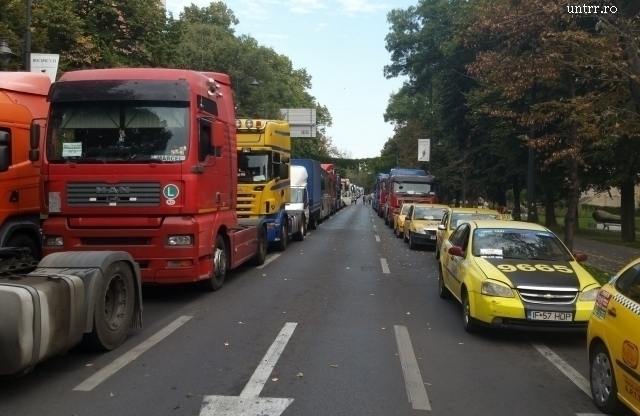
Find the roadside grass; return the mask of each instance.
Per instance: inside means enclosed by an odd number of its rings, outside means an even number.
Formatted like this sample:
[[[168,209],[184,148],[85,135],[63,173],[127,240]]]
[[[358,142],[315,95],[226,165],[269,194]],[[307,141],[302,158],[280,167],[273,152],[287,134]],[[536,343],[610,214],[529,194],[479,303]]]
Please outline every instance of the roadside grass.
[[[592,228],[588,228],[590,224],[595,224],[594,220],[590,218],[579,218],[579,231],[576,236],[583,238],[610,244],[636,249],[640,250],[640,233],[636,232],[636,242],[625,242],[621,241],[621,235],[619,231],[611,231]],[[564,217],[555,217],[558,223],[558,227],[549,228],[561,238],[564,234]],[[545,221],[545,216],[539,216],[539,223],[544,225]],[[640,227],[639,219],[636,219],[636,226],[639,231]]]
[[[598,281],[601,285],[608,283],[612,277],[613,277],[614,273],[603,270],[594,266],[583,263],[580,265],[591,274],[597,282]]]

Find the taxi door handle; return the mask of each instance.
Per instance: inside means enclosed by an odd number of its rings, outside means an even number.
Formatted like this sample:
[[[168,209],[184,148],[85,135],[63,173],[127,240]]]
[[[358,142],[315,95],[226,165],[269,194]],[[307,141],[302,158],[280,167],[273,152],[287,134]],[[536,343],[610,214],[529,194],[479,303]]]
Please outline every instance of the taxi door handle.
[[[616,309],[614,308],[610,308],[612,309],[608,309],[608,311],[607,311],[610,316],[615,317],[617,316]]]

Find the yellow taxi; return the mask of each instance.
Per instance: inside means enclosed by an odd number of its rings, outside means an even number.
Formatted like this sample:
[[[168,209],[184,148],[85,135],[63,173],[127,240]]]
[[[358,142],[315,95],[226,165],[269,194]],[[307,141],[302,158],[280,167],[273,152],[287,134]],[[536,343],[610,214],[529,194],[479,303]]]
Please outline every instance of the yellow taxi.
[[[448,208],[448,211],[442,219],[441,223],[438,225],[436,235],[436,246],[435,253],[436,259],[439,259],[442,243],[443,241],[447,240],[455,228],[464,221],[471,220],[496,219],[503,220],[510,220],[513,218],[508,214],[501,214],[496,210],[476,208]]]
[[[624,404],[636,414],[640,415],[640,260],[637,259],[624,268],[607,284],[599,291],[588,326],[587,339],[590,367],[590,385],[594,403],[603,413],[614,414],[622,410]]]
[[[398,214],[394,216],[394,233],[398,238],[402,238],[404,235],[404,221],[409,209],[414,203],[404,203],[401,208]]]
[[[571,253],[555,234],[541,225],[516,221],[488,220],[469,220],[459,225],[447,240],[443,241],[439,265],[439,296],[444,299],[455,297],[462,305],[462,321],[466,332],[472,332],[484,327],[571,332],[585,332],[601,285],[578,263],[587,259],[584,253]]]
[[[436,230],[446,212],[448,212],[449,207],[445,205],[432,204],[414,203],[410,208],[404,220],[404,242],[409,244],[409,248],[413,250],[417,248],[418,245],[435,246],[436,238]]]

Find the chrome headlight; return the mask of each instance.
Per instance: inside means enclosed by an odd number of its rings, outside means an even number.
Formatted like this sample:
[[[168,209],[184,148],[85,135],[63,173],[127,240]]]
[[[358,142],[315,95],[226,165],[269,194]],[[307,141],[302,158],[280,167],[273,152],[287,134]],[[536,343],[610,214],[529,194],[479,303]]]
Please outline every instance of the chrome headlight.
[[[191,235],[180,235],[176,236],[169,236],[167,242],[168,246],[189,246],[193,244],[193,239]]]
[[[483,281],[481,288],[481,293],[484,295],[498,297],[506,297],[510,298],[514,296],[512,289],[505,285],[501,283],[488,281]]]
[[[250,129],[253,128],[253,120],[249,119],[248,118],[245,122],[246,127]]]
[[[599,286],[598,288],[590,289],[582,292],[579,299],[581,301],[595,301],[600,290]]]

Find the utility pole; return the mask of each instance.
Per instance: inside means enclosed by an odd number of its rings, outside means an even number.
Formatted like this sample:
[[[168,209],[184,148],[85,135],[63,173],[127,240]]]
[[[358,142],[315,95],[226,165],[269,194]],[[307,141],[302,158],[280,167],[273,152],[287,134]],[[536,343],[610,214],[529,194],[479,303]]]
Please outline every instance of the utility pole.
[[[430,92],[429,96],[430,112],[430,129],[429,136],[430,140],[429,145],[429,174],[432,175],[432,153],[431,149],[433,144],[435,143],[433,135],[433,81],[433,77],[431,77],[430,82]]]

